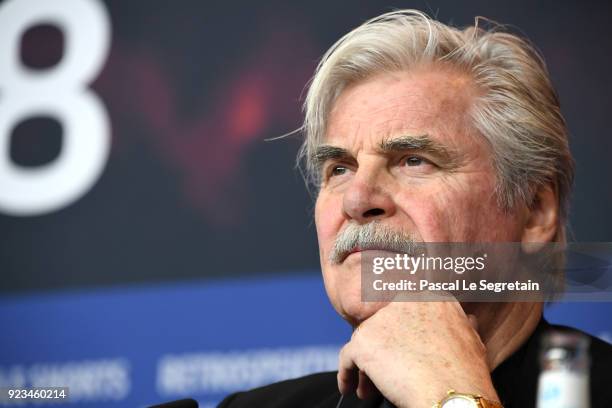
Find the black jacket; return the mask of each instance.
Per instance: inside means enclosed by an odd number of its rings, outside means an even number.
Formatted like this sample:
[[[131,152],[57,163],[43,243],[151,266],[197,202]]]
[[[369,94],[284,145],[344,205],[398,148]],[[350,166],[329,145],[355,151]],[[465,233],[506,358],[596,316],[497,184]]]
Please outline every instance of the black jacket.
[[[230,395],[220,403],[219,408],[337,408],[340,399],[336,379],[336,372],[326,372],[281,382],[248,391]],[[542,334],[551,329],[562,330],[573,330],[563,326],[551,325],[542,319],[533,334],[517,351],[493,371],[492,376],[493,382],[505,408],[526,408],[535,407],[536,403],[537,383],[540,369],[538,360]],[[591,390],[591,408],[612,408],[612,345],[590,336],[591,340],[590,352],[591,360],[590,386]],[[359,400],[354,394],[343,398],[339,408],[380,408],[393,406],[380,397],[369,400]]]

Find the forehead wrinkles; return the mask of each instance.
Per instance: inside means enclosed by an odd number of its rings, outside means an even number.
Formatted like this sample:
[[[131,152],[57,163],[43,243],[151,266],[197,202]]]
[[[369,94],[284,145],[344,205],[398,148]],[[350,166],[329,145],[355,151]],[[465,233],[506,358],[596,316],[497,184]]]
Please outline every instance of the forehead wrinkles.
[[[387,93],[383,87],[379,93],[377,87],[373,89],[365,88],[360,92],[349,92],[341,95],[333,106],[329,116],[330,123],[335,122],[342,122],[346,120],[362,120],[375,118],[381,115],[394,118],[400,117],[407,112],[430,112],[434,110],[434,106],[435,98],[428,97],[424,94],[413,89],[407,90],[403,93],[399,94],[396,92]]]
[[[397,73],[378,76],[349,86],[340,95],[334,104],[328,118],[327,128],[323,137],[324,143],[347,144],[353,145],[362,144],[366,139],[377,140],[407,132],[428,133],[433,137],[447,135],[453,139],[455,134],[468,132],[472,127],[467,114],[474,92],[472,83],[464,74],[451,71],[434,70]]]
[[[368,140],[378,143],[381,139],[396,136],[402,133],[414,131],[433,124],[432,120],[436,115],[427,109],[428,101],[420,106],[411,103],[405,102],[405,98],[394,98],[398,103],[390,103],[372,110],[364,109],[343,109],[344,105],[332,113],[324,139],[324,143],[347,144],[360,144]]]
[[[440,136],[448,142],[453,142],[443,135],[449,130],[451,138],[452,133],[458,130],[454,125],[453,120],[446,114],[444,118],[440,118],[441,115],[423,108],[419,108],[409,104],[391,105],[377,110],[385,114],[377,115],[373,112],[369,117],[334,117],[323,140],[324,144],[331,144],[351,149],[359,150],[366,145],[370,147],[378,147],[382,140],[400,136],[428,134],[435,139]]]
[[[465,73],[452,69],[429,67],[429,69],[417,69],[412,71],[381,74],[349,85],[343,90],[333,104],[330,114],[340,107],[350,105],[353,111],[363,114],[365,109],[374,114],[385,109],[390,105],[396,104],[413,103],[417,106],[424,106],[430,111],[435,110],[436,106],[446,108],[450,105],[465,102],[469,96],[475,94],[475,86],[472,79]]]

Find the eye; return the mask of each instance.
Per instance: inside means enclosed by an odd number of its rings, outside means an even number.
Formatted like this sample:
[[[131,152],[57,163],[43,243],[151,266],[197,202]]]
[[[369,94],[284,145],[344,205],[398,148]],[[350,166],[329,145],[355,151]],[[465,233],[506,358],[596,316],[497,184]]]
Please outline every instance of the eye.
[[[342,175],[346,173],[347,169],[345,166],[337,165],[336,165],[331,168],[330,174],[332,177]]]
[[[409,156],[404,159],[404,160],[405,165],[410,167],[419,166],[425,163],[425,161],[423,158],[416,156]]]

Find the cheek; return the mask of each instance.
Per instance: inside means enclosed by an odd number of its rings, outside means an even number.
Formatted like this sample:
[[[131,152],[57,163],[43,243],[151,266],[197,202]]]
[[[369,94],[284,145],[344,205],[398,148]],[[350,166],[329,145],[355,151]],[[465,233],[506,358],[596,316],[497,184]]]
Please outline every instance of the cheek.
[[[506,213],[499,205],[494,189],[495,182],[491,179],[487,182],[476,180],[472,181],[473,188],[458,193],[452,210],[455,227],[453,231],[458,241],[481,241],[485,242],[502,241],[514,241],[517,224],[517,218],[512,214]]]
[[[317,198],[315,206],[315,222],[319,247],[320,262],[325,288],[328,296],[333,306],[340,313],[342,313],[342,309],[339,303],[339,298],[337,277],[339,271],[330,263],[329,258],[337,234],[342,225],[342,215],[341,210],[334,198],[321,192]]]
[[[447,210],[444,216],[448,223],[449,242],[474,242],[515,241],[516,219],[512,214],[505,213],[499,206],[493,190],[483,185],[483,189],[471,189],[467,191],[458,192],[446,206]]]
[[[479,180],[441,180],[435,185],[429,185],[414,189],[401,197],[402,207],[414,225],[417,233],[424,242],[454,242],[471,241],[486,237],[493,238],[490,234],[492,225],[502,226],[507,220],[498,207],[491,187],[481,179]]]
[[[336,198],[321,193],[317,199],[315,207],[315,223],[321,256],[327,256],[332,247],[343,220],[341,210],[340,204]]]
[[[447,198],[440,194],[432,194],[429,192],[418,193],[414,192],[404,195],[400,199],[401,207],[409,220],[411,225],[407,231],[418,241],[429,242],[447,242],[450,238],[450,228],[453,226],[449,224],[450,210]]]

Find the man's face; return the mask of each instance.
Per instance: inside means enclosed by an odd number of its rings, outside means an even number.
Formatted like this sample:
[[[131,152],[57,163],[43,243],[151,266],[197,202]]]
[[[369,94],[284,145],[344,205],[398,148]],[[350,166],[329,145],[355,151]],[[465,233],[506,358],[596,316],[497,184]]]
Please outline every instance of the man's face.
[[[323,275],[328,296],[338,313],[354,325],[368,318],[385,304],[361,302],[360,273],[361,252],[334,254],[334,245],[338,235],[351,225],[364,225],[373,222],[421,242],[467,242],[520,241],[524,220],[523,211],[505,212],[498,206],[494,192],[496,182],[490,147],[474,128],[467,114],[477,93],[467,76],[451,70],[431,67],[412,71],[379,75],[350,86],[341,93],[330,114],[325,139],[318,155],[321,162],[322,186],[316,202],[315,217]]]

